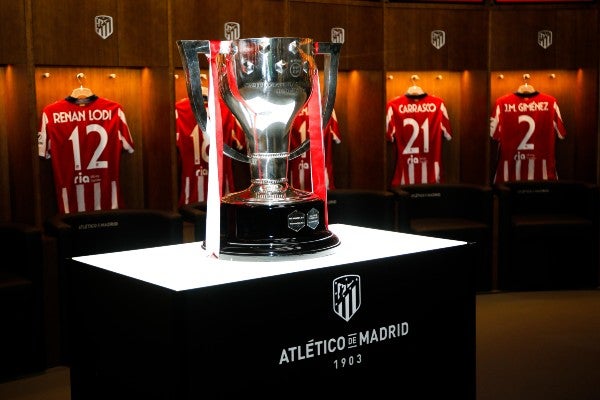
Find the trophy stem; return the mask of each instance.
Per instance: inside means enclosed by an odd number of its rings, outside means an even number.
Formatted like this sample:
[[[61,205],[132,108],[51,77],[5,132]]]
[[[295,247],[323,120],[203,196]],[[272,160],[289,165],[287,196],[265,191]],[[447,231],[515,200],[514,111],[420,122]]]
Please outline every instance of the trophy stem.
[[[289,203],[319,198],[313,193],[297,189],[289,185],[287,181],[280,183],[268,183],[258,180],[251,183],[250,187],[244,190],[223,196],[222,203],[235,204],[263,204],[267,205]]]
[[[287,152],[278,152],[274,153],[270,152],[256,152],[250,155],[250,177],[253,182],[278,183],[282,183],[287,182],[288,159],[289,153]]]

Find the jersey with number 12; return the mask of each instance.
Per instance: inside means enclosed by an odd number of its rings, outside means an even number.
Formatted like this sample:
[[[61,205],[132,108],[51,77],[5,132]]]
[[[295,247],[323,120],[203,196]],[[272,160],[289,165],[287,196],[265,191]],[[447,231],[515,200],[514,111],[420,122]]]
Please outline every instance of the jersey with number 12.
[[[123,202],[120,190],[120,159],[123,150],[133,154],[134,146],[123,109],[119,103],[103,98],[94,96],[89,102],[79,103],[72,97],[60,100],[46,106],[42,111],[41,124],[38,134],[38,152],[39,156],[51,159],[59,213],[66,213],[123,208]]]

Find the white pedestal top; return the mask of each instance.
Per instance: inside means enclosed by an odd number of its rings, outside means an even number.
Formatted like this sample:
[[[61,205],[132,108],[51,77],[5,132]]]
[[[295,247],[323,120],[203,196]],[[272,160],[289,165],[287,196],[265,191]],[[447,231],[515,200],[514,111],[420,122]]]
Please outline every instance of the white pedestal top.
[[[202,243],[198,242],[103,254],[75,257],[74,260],[136,279],[177,291],[206,287],[309,270],[390,257],[456,246],[466,244],[464,242],[374,229],[340,224],[333,224],[328,227],[340,239],[340,245],[324,256],[290,257],[273,257],[272,261],[250,259],[241,261],[209,258],[208,253],[202,249]]]

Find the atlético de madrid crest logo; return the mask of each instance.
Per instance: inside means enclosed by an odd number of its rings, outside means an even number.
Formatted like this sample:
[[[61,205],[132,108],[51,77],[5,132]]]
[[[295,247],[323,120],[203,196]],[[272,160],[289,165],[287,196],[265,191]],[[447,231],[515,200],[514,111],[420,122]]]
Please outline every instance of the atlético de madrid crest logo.
[[[445,31],[441,30],[435,30],[431,32],[430,37],[431,42],[432,46],[436,48],[438,50],[442,48],[445,44],[446,40],[446,35]]]
[[[95,32],[103,39],[107,39],[113,32],[113,17],[106,15],[99,15],[95,17],[94,21],[95,25]]]
[[[542,30],[538,31],[538,43],[542,48],[546,49],[552,45],[553,40],[552,35],[552,31],[548,30]]]
[[[346,321],[349,321],[359,309],[361,304],[361,281],[359,275],[344,275],[333,280],[333,311],[339,316]]]

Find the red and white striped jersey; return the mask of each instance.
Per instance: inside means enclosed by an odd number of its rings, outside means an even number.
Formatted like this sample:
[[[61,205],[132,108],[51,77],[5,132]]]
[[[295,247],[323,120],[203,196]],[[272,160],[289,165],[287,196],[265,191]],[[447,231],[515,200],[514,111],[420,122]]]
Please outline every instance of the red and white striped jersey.
[[[326,189],[335,189],[333,170],[333,143],[341,143],[341,136],[335,110],[333,110],[331,117],[323,131],[323,138],[325,157],[325,167]],[[312,191],[312,171],[311,167],[310,150],[289,161],[288,166],[288,175],[289,183],[295,188],[303,190]],[[308,124],[309,118],[307,105],[297,115],[293,121],[290,136],[290,151],[292,151],[310,137]]]
[[[51,159],[59,213],[66,213],[123,208],[119,182],[121,153],[125,151],[132,153],[134,149],[133,140],[128,127],[124,111],[120,104],[104,98],[93,96],[81,101],[69,96],[65,99],[57,101],[44,107],[38,134],[38,156]]]
[[[191,107],[191,103],[187,97],[176,102],[175,106],[176,118],[176,145],[178,150],[180,173],[180,185],[179,206],[192,203],[205,201],[208,189],[209,136],[199,128]],[[225,104],[221,102],[221,111],[223,130],[223,142],[239,151],[245,148],[245,137],[242,129],[238,122]],[[233,168],[232,160],[224,155],[223,160],[223,195],[235,191]]]
[[[494,183],[525,180],[557,180],[558,176],[556,168],[555,153],[555,137],[562,139],[566,136],[566,132],[556,99],[552,96],[537,92],[532,93],[511,93],[501,97],[496,100],[490,121],[490,136],[498,142],[499,150]]]
[[[442,181],[442,147],[443,139],[451,140],[452,134],[448,113],[442,98],[424,93],[420,95],[401,95],[389,101],[386,107],[386,140],[395,143],[396,157],[395,171],[391,182],[391,186],[425,183],[438,183]]]

